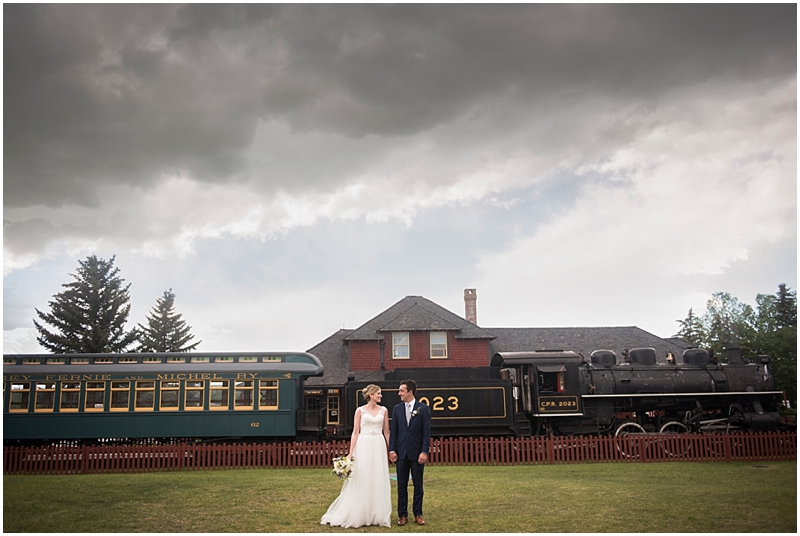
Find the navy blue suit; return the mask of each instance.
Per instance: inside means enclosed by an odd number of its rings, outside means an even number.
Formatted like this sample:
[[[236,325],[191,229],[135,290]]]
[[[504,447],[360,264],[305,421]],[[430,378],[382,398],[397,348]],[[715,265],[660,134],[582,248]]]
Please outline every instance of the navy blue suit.
[[[408,517],[408,481],[410,472],[414,487],[412,509],[415,516],[422,516],[424,464],[418,464],[418,458],[421,453],[429,454],[431,430],[431,415],[429,407],[415,399],[410,422],[406,423],[405,403],[402,402],[394,406],[390,423],[390,441],[389,450],[397,454],[396,468],[398,487],[398,517]]]

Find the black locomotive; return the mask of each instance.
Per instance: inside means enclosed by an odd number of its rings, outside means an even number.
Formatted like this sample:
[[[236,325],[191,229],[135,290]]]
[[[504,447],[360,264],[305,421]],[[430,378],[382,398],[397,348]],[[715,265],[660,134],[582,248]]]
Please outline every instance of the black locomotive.
[[[396,392],[400,379],[413,378],[419,386],[417,398],[431,407],[433,436],[457,435],[622,435],[634,433],[726,432],[734,430],[770,431],[781,427],[782,392],[775,390],[768,356],[759,356],[756,363],[744,362],[738,348],[728,349],[728,363],[717,363],[705,349],[691,349],[684,352],[681,362],[657,363],[655,349],[639,348],[628,351],[618,363],[616,353],[606,350],[595,351],[588,358],[570,351],[499,352],[493,356],[489,367],[466,369],[399,369],[387,374],[386,381],[378,382],[384,392],[383,403],[390,408],[398,401]],[[347,404],[351,410],[361,403],[360,392],[368,382],[349,382],[345,388]],[[348,411],[348,421],[343,427],[330,431],[335,435],[347,435],[352,426],[352,411]]]

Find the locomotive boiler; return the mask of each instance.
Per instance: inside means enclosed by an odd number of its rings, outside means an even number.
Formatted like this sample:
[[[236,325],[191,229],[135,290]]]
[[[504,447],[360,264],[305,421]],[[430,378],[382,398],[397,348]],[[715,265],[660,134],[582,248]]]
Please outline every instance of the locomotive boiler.
[[[529,417],[532,435],[612,434],[619,435],[634,433],[724,432],[740,429],[758,431],[776,430],[781,420],[778,410],[783,394],[775,389],[768,356],[759,356],[756,363],[744,362],[739,348],[728,349],[728,363],[721,364],[713,360],[705,349],[689,349],[684,352],[680,362],[658,363],[654,348],[637,348],[629,351],[619,363],[614,351],[597,350],[587,359],[573,351],[503,352],[494,355],[490,364],[500,377],[511,381],[515,410]]]

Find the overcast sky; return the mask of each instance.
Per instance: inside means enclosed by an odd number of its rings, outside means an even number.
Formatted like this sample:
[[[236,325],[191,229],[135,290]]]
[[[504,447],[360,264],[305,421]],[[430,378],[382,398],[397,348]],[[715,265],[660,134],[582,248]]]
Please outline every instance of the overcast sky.
[[[758,293],[776,293],[779,282],[797,288],[797,5],[243,5],[4,5],[3,352],[40,352],[32,322],[87,256],[112,257],[131,290],[130,328],[142,322],[164,290],[173,289],[176,307],[202,342],[197,351],[306,350],[342,327],[355,328],[408,295],[421,295],[463,316],[463,289],[477,288],[478,323],[483,327],[637,326],[665,338],[675,333],[690,307],[702,312],[712,292],[725,291],[752,305]]]

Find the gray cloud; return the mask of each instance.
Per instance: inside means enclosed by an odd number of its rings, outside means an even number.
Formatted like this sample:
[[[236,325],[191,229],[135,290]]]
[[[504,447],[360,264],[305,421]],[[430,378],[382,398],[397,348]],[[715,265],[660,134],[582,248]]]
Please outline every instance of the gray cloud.
[[[102,204],[98,184],[126,184],[149,189],[167,177],[182,176],[205,182],[257,181],[266,189],[319,182],[322,189],[345,179],[347,166],[291,177],[249,168],[247,153],[261,124],[279,121],[298,133],[324,132],[356,138],[409,136],[451,123],[488,101],[512,96],[514,105],[547,114],[548,110],[596,96],[638,100],[646,107],[657,101],[663,89],[718,78],[783,77],[796,70],[796,6],[788,5],[561,6],[557,5],[187,5],[38,5],[4,4],[4,202],[6,207],[79,205],[93,208]],[[299,154],[295,166],[303,167],[315,154]],[[567,132],[550,132],[550,138],[569,137]],[[514,110],[502,109],[496,113],[514,115]]]

